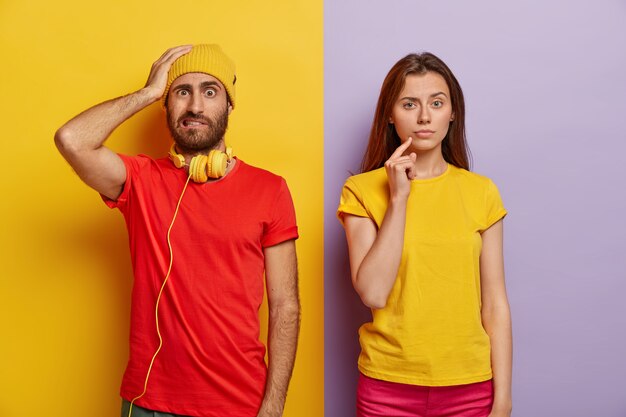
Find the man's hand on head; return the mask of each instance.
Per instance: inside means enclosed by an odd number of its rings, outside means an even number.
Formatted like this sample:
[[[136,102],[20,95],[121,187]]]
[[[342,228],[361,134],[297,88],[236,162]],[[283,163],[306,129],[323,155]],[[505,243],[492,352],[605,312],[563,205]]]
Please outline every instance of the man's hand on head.
[[[192,45],[184,45],[167,49],[158,60],[153,63],[148,79],[144,88],[155,101],[161,98],[165,91],[167,85],[168,73],[172,65],[179,57],[188,53],[192,50]]]
[[[86,184],[111,200],[116,200],[121,193],[126,180],[127,172],[123,160],[114,152],[103,145],[112,132],[122,123],[135,114],[161,98],[167,85],[169,71],[173,63],[181,56],[191,51],[192,45],[185,45],[168,49],[153,65],[145,87],[138,91],[96,105],[84,111],[67,122],[55,133],[55,143],[63,156]]]

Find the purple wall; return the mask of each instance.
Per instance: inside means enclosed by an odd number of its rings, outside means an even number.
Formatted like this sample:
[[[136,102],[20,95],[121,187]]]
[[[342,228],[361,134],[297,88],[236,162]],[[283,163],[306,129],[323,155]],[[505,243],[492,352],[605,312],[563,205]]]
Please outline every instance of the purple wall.
[[[492,178],[500,188],[509,215],[505,221],[505,242],[507,281],[514,322],[514,416],[521,417],[622,417],[626,416],[626,133],[626,1],[618,0],[588,2],[559,0],[515,2],[485,1],[422,2],[417,0],[369,1],[325,1],[325,417],[353,417],[358,348],[357,327],[370,316],[351,288],[344,234],[334,215],[341,187],[349,171],[356,172],[363,153],[377,95],[384,76],[394,62],[409,52],[429,50],[446,60],[463,86],[467,101],[468,135],[474,158],[474,170]]]

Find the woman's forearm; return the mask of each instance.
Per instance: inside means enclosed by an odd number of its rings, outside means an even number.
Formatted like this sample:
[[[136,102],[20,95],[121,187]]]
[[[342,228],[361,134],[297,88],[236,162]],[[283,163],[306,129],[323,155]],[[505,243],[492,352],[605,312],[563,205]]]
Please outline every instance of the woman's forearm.
[[[406,220],[406,200],[391,200],[381,226],[371,247],[365,256],[357,271],[354,286],[364,303],[372,308],[382,308],[386,305],[387,299],[395,282],[402,255],[404,240],[404,232]]]
[[[506,415],[511,412],[512,404],[511,386],[512,376],[512,333],[510,313],[508,302],[503,304],[483,309],[482,317],[483,323],[491,342],[491,358],[494,388],[494,399],[493,410],[500,412]]]

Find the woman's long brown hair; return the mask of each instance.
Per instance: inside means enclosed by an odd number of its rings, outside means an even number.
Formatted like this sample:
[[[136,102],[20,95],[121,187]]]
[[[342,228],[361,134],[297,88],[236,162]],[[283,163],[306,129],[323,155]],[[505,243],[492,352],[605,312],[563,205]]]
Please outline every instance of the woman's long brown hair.
[[[442,76],[446,82],[450,91],[452,108],[454,118],[442,143],[442,153],[446,162],[469,171],[470,167],[469,157],[470,153],[466,140],[465,129],[465,107],[463,94],[459,83],[446,64],[441,59],[430,53],[426,52],[419,54],[410,54],[398,61],[391,69],[384,80],[379,97],[369,138],[369,142],[361,166],[361,172],[366,172],[382,167],[384,163],[401,143],[393,124],[389,123],[393,107],[405,84],[406,76],[413,74],[424,74],[428,72],[433,72]]]

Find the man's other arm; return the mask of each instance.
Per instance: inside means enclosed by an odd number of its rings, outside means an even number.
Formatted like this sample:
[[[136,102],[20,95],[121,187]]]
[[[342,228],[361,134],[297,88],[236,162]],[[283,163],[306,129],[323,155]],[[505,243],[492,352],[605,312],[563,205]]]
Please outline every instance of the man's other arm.
[[[300,322],[300,309],[298,287],[297,261],[294,240],[289,240],[264,249],[269,312],[268,353],[268,373],[264,398],[257,417],[282,417],[288,386],[292,373],[295,358]]]
[[[114,129],[133,115],[161,98],[166,87],[168,72],[172,64],[177,58],[191,50],[191,46],[180,46],[167,50],[153,65],[148,80],[144,88],[128,95],[107,101],[90,108],[76,116],[61,127],[55,134],[55,143],[60,152],[84,182],[91,187],[108,198],[115,200],[120,194],[126,179],[126,171],[124,163],[118,155],[103,145]]]

